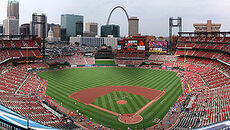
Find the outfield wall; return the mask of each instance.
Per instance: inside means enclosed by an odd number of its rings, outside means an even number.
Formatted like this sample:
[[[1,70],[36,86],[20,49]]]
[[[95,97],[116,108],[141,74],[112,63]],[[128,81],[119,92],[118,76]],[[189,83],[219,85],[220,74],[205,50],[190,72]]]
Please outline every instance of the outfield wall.
[[[115,64],[94,64],[92,65],[72,65],[71,68],[82,67],[104,67],[102,66],[111,67],[135,67],[135,65],[129,65]]]

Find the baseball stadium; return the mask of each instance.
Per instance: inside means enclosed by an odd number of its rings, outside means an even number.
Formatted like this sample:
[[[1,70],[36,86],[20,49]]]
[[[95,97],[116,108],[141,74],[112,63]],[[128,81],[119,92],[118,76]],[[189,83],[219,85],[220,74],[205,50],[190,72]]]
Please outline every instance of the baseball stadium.
[[[20,130],[29,129],[41,130],[52,129],[77,130],[127,130],[135,129],[162,130],[166,129],[171,130],[186,130],[190,129],[201,130],[214,130],[218,129],[225,130],[230,130],[230,32],[223,32],[219,31],[211,32],[182,32],[182,18],[178,18],[169,18],[169,37],[161,37],[142,35],[138,34],[134,36],[130,36],[118,38],[114,48],[105,44],[98,46],[79,43],[61,42],[57,44],[49,43],[44,38],[34,34],[30,35],[0,35],[0,129]],[[178,27],[179,31],[176,35],[172,35],[172,31],[173,27]],[[32,26],[39,24],[43,24],[42,22],[32,21]],[[115,9],[119,8],[124,10],[127,15],[123,7],[119,6],[113,9],[109,17]]]
[[[175,41],[175,50],[174,55],[151,53],[145,51],[149,50],[153,51],[152,44],[163,44],[168,43],[163,41],[148,41],[148,36],[140,36],[125,38],[117,43],[122,49],[117,49],[112,59],[97,59],[97,54],[88,57],[84,51],[76,51],[73,55],[51,56],[44,57],[41,52],[41,43],[37,38],[14,40],[1,40],[1,77],[0,94],[1,112],[0,119],[2,127],[24,129],[28,127],[34,129],[107,129],[111,128],[118,129],[141,129],[145,128],[154,129],[201,129],[207,127],[225,127],[229,117],[229,98],[230,86],[229,74],[230,70],[229,63],[230,37],[186,37],[181,34]],[[137,48],[135,42],[143,44],[147,49],[142,51],[133,49]],[[132,43],[128,41],[134,42],[134,44],[123,44],[126,43]],[[100,51],[94,53],[103,53]]]

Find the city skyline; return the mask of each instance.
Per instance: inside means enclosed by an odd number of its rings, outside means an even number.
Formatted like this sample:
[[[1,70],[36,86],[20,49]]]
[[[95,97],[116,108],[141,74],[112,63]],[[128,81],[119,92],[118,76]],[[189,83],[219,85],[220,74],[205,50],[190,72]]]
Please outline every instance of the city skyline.
[[[230,7],[230,1],[226,0],[222,0],[221,2],[217,0],[178,0],[170,1],[172,0],[157,1],[147,0],[144,2],[140,0],[135,0],[135,2],[128,0],[102,0],[98,1],[92,0],[83,0],[85,1],[75,0],[57,1],[51,0],[47,1],[43,0],[38,1],[30,0],[19,0],[20,10],[20,24],[28,23],[31,21],[32,13],[45,13],[48,18],[48,23],[53,23],[60,24],[62,14],[69,14],[84,15],[84,22],[97,22],[99,25],[99,27],[106,24],[107,19],[110,12],[114,7],[119,5],[124,7],[127,11],[130,17],[133,16],[140,18],[140,33],[145,35],[168,36],[168,17],[182,17],[183,21],[183,31],[194,31],[193,24],[196,23],[205,23],[209,19],[213,21],[213,23],[218,23],[222,24],[221,31],[226,31],[230,30],[230,25],[228,24],[230,21],[230,17],[227,13],[227,8]],[[121,35],[123,36],[128,34],[128,22],[124,13],[122,10],[116,10],[113,14],[111,20],[111,24],[115,24],[120,25],[121,29]],[[7,8],[7,0],[0,0],[0,24],[2,24],[4,18],[6,20]]]

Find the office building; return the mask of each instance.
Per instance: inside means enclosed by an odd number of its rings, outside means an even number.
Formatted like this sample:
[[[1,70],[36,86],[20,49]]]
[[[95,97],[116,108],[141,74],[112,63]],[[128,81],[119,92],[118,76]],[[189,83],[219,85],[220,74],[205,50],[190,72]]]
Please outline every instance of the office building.
[[[0,35],[3,35],[3,26],[4,25],[0,24]]]
[[[83,36],[83,22],[79,21],[77,22],[76,23],[76,36],[79,35]]]
[[[20,27],[20,35],[30,35],[30,24],[22,24]]]
[[[85,32],[91,33],[95,33],[93,34],[98,35],[98,23],[93,23],[89,22],[91,23],[86,23],[85,30]]]
[[[65,29],[66,35],[67,36],[61,36],[63,37],[67,37],[65,38],[69,39],[69,37],[73,37],[77,35],[75,34],[83,34],[83,26],[82,24],[84,23],[83,18],[83,16],[71,14],[63,14],[65,15],[61,15],[61,29]]]
[[[53,32],[54,37],[57,37],[55,38],[59,37],[60,39],[61,35],[61,26],[58,24],[51,23],[53,24],[48,24],[47,27],[49,29],[51,28]],[[48,30],[48,31],[49,31],[50,30]]]
[[[206,33],[216,32],[220,32],[221,24],[213,24],[211,20],[207,20],[207,23],[193,24],[194,28],[195,28],[194,32],[197,33],[205,33],[208,32]],[[214,36],[211,34],[207,35],[210,36]]]
[[[8,0],[7,13],[7,17],[15,17],[15,19],[19,19],[19,2],[16,0]]]
[[[85,31],[83,34],[83,37],[96,37],[97,35],[96,34],[92,32],[93,33]]]
[[[19,20],[17,19],[14,18],[16,17],[9,17],[3,21],[3,34],[6,35],[18,35],[19,33]]]
[[[116,49],[117,47],[117,43],[119,39],[120,38],[111,37],[113,36],[103,37],[84,37],[78,36],[76,37],[70,37],[70,44],[74,45],[76,43],[74,42],[79,42],[81,46],[82,45],[85,45],[93,47],[101,47],[103,45],[111,46],[113,48],[111,49]]]
[[[101,26],[101,37],[108,37],[108,35],[112,35],[114,37],[120,37],[120,26],[118,25],[105,25]]]
[[[54,37],[58,37],[57,38],[59,37],[60,39],[61,35],[61,28],[59,24],[58,26],[56,26],[52,27],[53,33],[54,33]]]
[[[66,33],[66,29],[65,28],[61,28],[61,41],[69,41],[69,37],[67,37]]]
[[[139,19],[136,17],[130,17],[128,21],[129,23],[129,36],[134,36],[138,34],[139,32]]]
[[[61,33],[60,26],[58,25],[54,26],[50,26],[50,28],[48,32],[48,34],[47,41],[52,43],[53,42],[57,42],[61,40]]]
[[[33,30],[34,29],[34,35],[39,35],[37,36],[42,38],[44,33],[45,39],[47,36],[47,32],[48,34],[47,28],[48,30],[47,20],[47,16],[45,14],[37,15],[35,12],[33,15],[37,21],[38,22],[45,22],[45,26],[43,30],[43,24],[35,24],[34,28],[32,26],[31,29],[31,35]]]

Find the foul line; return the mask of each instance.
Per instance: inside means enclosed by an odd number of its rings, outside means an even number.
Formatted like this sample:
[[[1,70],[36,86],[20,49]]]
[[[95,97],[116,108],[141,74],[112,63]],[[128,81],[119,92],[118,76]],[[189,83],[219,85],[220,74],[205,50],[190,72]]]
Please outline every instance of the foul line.
[[[165,94],[165,92],[161,92],[163,93],[159,95],[159,96],[152,100],[143,107],[136,112],[133,116],[139,115],[141,113],[153,103],[159,99],[161,98],[161,96]]]
[[[96,108],[103,111],[110,113],[114,115],[118,116],[121,115],[115,112],[113,112],[111,111],[100,107],[92,104],[88,104],[88,105]]]
[[[153,103],[161,98],[161,96],[165,94],[165,92],[162,92],[161,94],[154,99],[152,100],[143,107],[136,112],[133,116],[139,115],[141,113]],[[117,116],[119,116],[121,115],[117,113],[103,108],[92,104],[88,104],[88,105],[98,109],[109,113]]]

